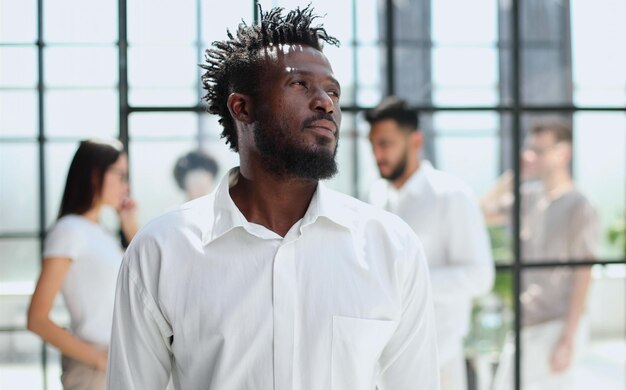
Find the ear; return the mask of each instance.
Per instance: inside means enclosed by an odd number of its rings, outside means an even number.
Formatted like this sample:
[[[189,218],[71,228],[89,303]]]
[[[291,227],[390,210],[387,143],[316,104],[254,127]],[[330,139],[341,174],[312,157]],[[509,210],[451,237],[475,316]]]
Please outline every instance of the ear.
[[[419,131],[415,131],[411,132],[410,137],[410,145],[413,150],[420,150],[422,147],[424,140],[423,132],[418,130]]]
[[[231,93],[228,98],[227,106],[231,115],[235,120],[248,124],[254,122],[253,111],[253,103],[251,98],[247,95],[239,93]]]

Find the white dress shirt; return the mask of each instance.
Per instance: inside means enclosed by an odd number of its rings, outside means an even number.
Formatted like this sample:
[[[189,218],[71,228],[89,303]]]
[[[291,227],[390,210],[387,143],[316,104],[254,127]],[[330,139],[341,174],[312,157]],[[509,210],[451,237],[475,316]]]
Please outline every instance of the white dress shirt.
[[[367,390],[439,389],[436,340],[427,266],[421,245],[412,230],[396,216],[319,185],[303,218],[291,228],[284,238],[260,225],[248,222],[231,199],[229,189],[240,176],[237,167],[228,173],[214,193],[187,203],[149,223],[133,241],[124,258],[118,281],[108,375],[108,389],[164,389],[171,371],[175,388],[213,390]]]
[[[469,329],[471,299],[489,291],[493,283],[494,269],[486,227],[477,202],[468,187],[453,176],[433,168],[429,162],[424,160],[418,169],[400,189],[396,189],[386,180],[382,179],[374,184],[370,193],[370,202],[396,214],[406,221],[417,234],[423,245],[428,261],[433,292],[440,361],[443,364],[458,351],[460,342]]]

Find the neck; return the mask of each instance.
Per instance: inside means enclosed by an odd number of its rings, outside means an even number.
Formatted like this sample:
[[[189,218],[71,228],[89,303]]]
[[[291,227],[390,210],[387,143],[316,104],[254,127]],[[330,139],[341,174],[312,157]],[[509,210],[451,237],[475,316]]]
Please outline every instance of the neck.
[[[100,212],[101,208],[100,206],[94,206],[86,212],[82,214],[82,216],[91,221],[95,223],[99,223]]]
[[[554,172],[547,176],[542,180],[544,187],[546,193],[552,198],[556,198],[563,193],[568,191],[573,188],[573,182],[570,175],[568,171],[564,170]]]
[[[289,177],[279,177],[264,169],[260,163],[252,163],[251,159],[241,159],[240,175],[236,184],[230,188],[230,194],[235,204],[249,222],[260,224],[284,237],[292,226],[303,217],[317,188],[318,181]]]
[[[405,171],[401,177],[393,181],[392,180],[392,185],[397,189],[401,189],[404,185],[411,177],[421,166],[421,161],[417,158],[413,158],[415,159],[410,159],[405,170]]]

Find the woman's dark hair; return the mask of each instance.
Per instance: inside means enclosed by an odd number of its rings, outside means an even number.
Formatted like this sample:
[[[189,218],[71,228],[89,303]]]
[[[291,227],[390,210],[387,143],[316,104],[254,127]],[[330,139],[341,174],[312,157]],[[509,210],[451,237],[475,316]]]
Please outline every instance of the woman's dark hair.
[[[201,151],[192,151],[181,157],[177,161],[174,168],[174,177],[180,189],[184,191],[184,183],[187,173],[194,170],[203,170],[209,172],[214,178],[217,174],[218,168],[218,164],[213,158]]]
[[[241,23],[234,35],[227,30],[228,40],[212,42],[214,48],[205,50],[205,64],[199,65],[207,71],[202,75],[203,88],[208,92],[203,98],[208,102],[208,112],[220,116],[219,123],[224,127],[221,135],[233,151],[238,151],[238,142],[235,126],[227,105],[228,96],[233,92],[243,93],[254,97],[260,81],[262,58],[259,54],[263,48],[285,44],[293,45],[298,43],[322,51],[322,40],[332,45],[338,45],[340,41],[329,35],[321,25],[314,26],[310,24],[319,17],[314,15],[312,7],[308,6],[302,10],[298,8],[283,15],[283,8],[278,7],[264,13],[260,8],[260,21],[259,25],[248,26],[245,22]]]
[[[81,141],[79,147],[74,156],[70,166],[62,199],[58,219],[69,214],[82,214],[86,212],[94,205],[95,197],[101,193],[105,173],[110,166],[115,163],[124,152],[122,143],[116,140],[101,140],[91,139]]]

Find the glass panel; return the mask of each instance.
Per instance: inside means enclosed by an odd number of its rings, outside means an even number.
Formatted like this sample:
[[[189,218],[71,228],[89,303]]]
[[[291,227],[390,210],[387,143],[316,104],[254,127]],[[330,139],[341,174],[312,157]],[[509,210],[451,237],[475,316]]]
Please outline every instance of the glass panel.
[[[63,136],[71,136],[84,138],[97,137],[115,137],[118,133],[118,96],[116,90],[109,90],[50,90],[45,93],[46,134],[50,137]]]
[[[198,114],[192,112],[184,113],[168,113],[162,112],[160,113],[132,113],[129,118],[129,126],[131,138],[135,139],[138,137],[188,137],[190,138],[197,134],[198,120]]]
[[[355,40],[360,44],[376,44],[379,40],[379,15],[383,15],[382,2],[375,0],[361,0],[359,1],[353,1],[356,11],[355,21],[357,30]],[[343,45],[347,45],[346,41]]]
[[[515,349],[513,325],[514,321],[513,296],[513,279],[511,271],[497,271],[495,277],[494,286],[491,293],[475,300],[472,309],[470,330],[465,340],[465,354],[468,364],[468,380],[475,385],[469,388],[481,389],[512,389],[514,379],[503,374],[513,369],[512,365]]]
[[[416,105],[428,105],[431,101],[432,88],[431,75],[429,70],[431,59],[431,50],[421,47],[404,45],[406,46],[398,46],[395,50],[395,90],[397,95]],[[381,51],[380,55],[385,55]]]
[[[61,377],[61,355],[59,351],[54,347],[47,343],[46,348],[47,354],[46,379],[47,385],[48,390],[63,390],[60,379]]]
[[[199,103],[198,89],[201,81],[197,78],[198,70],[196,51],[194,47],[130,47],[129,52],[129,75],[130,91],[129,100],[131,105],[139,106],[144,105],[195,105]]]
[[[520,55],[521,59],[520,70],[521,77],[520,86],[522,99],[524,103],[537,105],[554,104],[567,104],[572,102],[572,81],[571,76],[570,35],[568,7],[569,2],[557,2],[538,0],[531,0],[520,3],[521,51]]]
[[[45,51],[45,81],[49,86],[58,87],[76,86],[81,87],[115,87],[117,83],[117,48],[112,47],[48,47]]]
[[[433,49],[432,69],[434,89],[433,100],[434,104],[443,105],[463,105],[467,106],[480,105],[494,105],[498,103],[497,87],[498,83],[497,52],[492,48],[459,48],[438,47]]]
[[[5,88],[10,87],[36,87],[37,81],[37,52],[35,47],[0,47],[0,85]]]
[[[574,103],[578,105],[591,106],[601,105],[620,106],[626,105],[626,51],[626,32],[624,27],[626,19],[626,2],[619,0],[605,0],[590,2],[583,0],[571,0],[572,67],[574,84]]]
[[[78,147],[78,142],[55,142],[45,144],[46,184],[46,228],[49,228],[56,219],[58,214],[63,193],[70,164],[75,152]]]
[[[0,91],[0,137],[9,137],[13,136],[24,137],[35,137],[38,131],[38,105],[37,96],[35,90],[25,90],[21,91]]]
[[[452,113],[438,112],[433,115],[433,125],[436,136],[435,143],[435,155],[438,168],[458,177],[471,187],[476,194],[481,194],[487,191],[498,176],[500,143],[498,138],[499,118],[498,114],[494,112],[458,112]],[[480,152],[480,158],[467,158],[468,151]]]
[[[496,0],[481,0],[469,2],[454,0],[432,1],[432,39],[439,45],[495,45],[497,34],[496,35],[498,21],[496,12],[498,8]],[[476,23],[477,17],[480,17],[480,23]]]
[[[44,0],[43,14],[45,15],[44,32],[44,39],[49,42],[113,42],[117,40],[118,20],[118,2],[107,0],[92,0],[88,2],[80,0]]]
[[[38,180],[38,164],[37,145],[33,143],[0,143],[0,233],[7,232],[38,232],[38,203],[39,199]]]
[[[43,387],[43,371],[41,365],[41,350],[42,346],[40,339],[32,333],[27,331],[20,331],[16,332],[4,332],[0,333],[0,388],[5,389],[39,389]]]
[[[598,214],[600,221],[600,240],[599,257],[603,259],[622,259],[626,257],[625,233],[626,203],[626,155],[625,151],[626,143],[626,115],[621,113],[578,112],[574,114],[574,145],[573,172],[578,190],[586,195]]]
[[[2,283],[2,295],[24,295],[31,294],[34,288],[34,283],[39,273],[39,240],[35,238],[21,238],[17,239],[0,239],[0,280]],[[3,318],[7,312],[3,311]],[[25,312],[20,314],[25,315]]]
[[[626,362],[625,314],[626,308],[623,296],[626,269],[623,265],[607,267],[552,267],[525,270],[522,275],[522,320],[523,324],[521,337],[522,347],[522,388],[529,389],[541,384],[554,389],[586,388],[623,389],[626,384],[623,367]],[[572,315],[578,311],[581,315]]]
[[[354,87],[358,89],[356,105],[357,104],[363,107],[372,107],[379,103],[382,97],[384,91],[381,79],[382,75],[382,67],[381,60],[383,53],[382,47],[378,46],[366,46],[357,48],[357,81]]]
[[[20,1],[8,0],[0,0],[0,42],[8,42],[13,43],[24,42],[33,43],[36,39],[37,8],[35,0],[24,0]]]
[[[152,1],[138,0],[129,0],[127,5],[128,15],[128,38],[130,43],[188,44],[195,41],[196,33],[196,0],[182,0],[174,2],[163,0]],[[164,28],[164,26],[175,26],[175,28]]]
[[[201,26],[202,47],[205,49],[209,47],[213,41],[221,41],[227,39],[226,30],[227,29],[234,33],[242,20],[251,26],[253,19],[253,12],[254,8],[251,0],[231,0],[226,4],[222,4],[218,7],[211,3],[207,2],[200,2],[202,19]],[[266,6],[262,2],[264,10],[268,10],[270,5]],[[215,21],[220,21],[220,23],[215,23]]]

